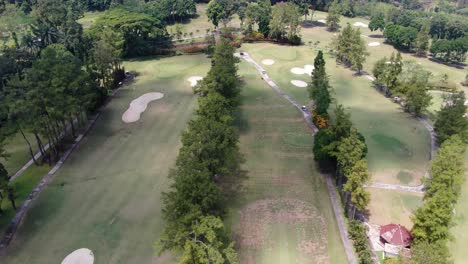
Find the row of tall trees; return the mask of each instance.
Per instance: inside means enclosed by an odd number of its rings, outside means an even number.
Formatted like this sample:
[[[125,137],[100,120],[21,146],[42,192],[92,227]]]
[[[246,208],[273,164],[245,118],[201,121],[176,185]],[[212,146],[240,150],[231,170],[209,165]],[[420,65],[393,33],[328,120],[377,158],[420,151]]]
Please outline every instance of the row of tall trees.
[[[430,177],[427,182],[423,205],[414,213],[413,219],[414,224],[412,232],[414,237],[414,241],[412,249],[414,263],[450,263],[450,254],[447,245],[447,243],[450,238],[450,227],[453,225],[454,209],[460,195],[461,187],[464,180],[464,161],[463,159],[466,146],[464,142],[459,135],[454,135],[443,142],[436,158],[431,162]]]
[[[438,143],[441,144],[446,140],[452,136],[458,134],[464,141],[468,140],[468,119],[465,115],[468,111],[468,107],[465,103],[465,93],[462,91],[457,93],[446,96],[443,103],[441,110],[437,113],[437,117],[436,121],[434,125],[434,129],[436,133]]]
[[[179,152],[175,167],[169,175],[174,180],[169,192],[163,194],[163,217],[166,222],[163,234],[158,243],[160,252],[167,250],[172,250],[180,253],[179,263],[238,263],[237,256],[234,247],[227,234],[222,221],[224,213],[221,183],[238,175],[240,171],[239,167],[241,159],[238,148],[238,136],[234,121],[234,115],[239,103],[239,94],[237,68],[238,59],[233,56],[234,48],[230,45],[229,40],[223,38],[216,47],[210,71],[195,91],[199,96],[199,106],[196,119],[190,121],[187,129],[182,136],[182,147]]]
[[[376,79],[374,83],[383,89],[388,96],[392,95],[404,99],[406,111],[413,111],[416,115],[420,115],[430,104],[432,96],[428,93],[429,87],[429,82],[430,72],[424,70],[422,66],[412,61],[402,61],[401,53],[393,54],[389,59],[385,57],[376,62],[373,69],[373,74]]]
[[[346,113],[342,105],[338,105],[334,112],[334,122],[329,126],[329,121],[328,109],[332,99],[329,91],[330,87],[328,77],[325,70],[325,62],[322,51],[319,51],[314,61],[314,70],[312,74],[312,79],[309,85],[309,97],[314,103],[314,121],[320,129],[315,136],[313,150],[314,158],[322,168],[327,167],[335,168],[336,183],[341,195],[348,217],[353,220],[356,218],[356,211],[365,212],[370,199],[370,195],[365,189],[365,184],[369,181],[369,176],[366,158],[367,152],[367,148],[364,137],[353,127],[349,113]],[[362,263],[370,263],[370,252],[360,228],[356,227],[359,223],[353,222],[352,230],[354,230],[353,235],[355,242],[356,248]],[[326,120],[326,122],[321,122],[321,120]]]
[[[420,10],[398,10],[390,9],[385,12],[379,11],[372,15],[369,27],[372,31],[379,29],[383,31],[386,41],[398,48],[413,51],[420,55],[425,55],[430,51],[434,56],[445,61],[450,61],[463,62],[468,49],[466,36],[468,35],[468,23],[465,16],[450,15],[443,12],[434,13]]]
[[[357,70],[359,73],[362,69],[364,63],[368,54],[366,47],[365,41],[361,37],[361,33],[359,28],[354,29],[348,22],[346,27],[341,31],[337,38],[334,49],[336,54],[337,60],[351,66],[351,68]]]
[[[295,1],[287,2],[281,2],[272,6],[269,0],[244,1],[222,0],[213,0],[208,4],[207,11],[207,16],[216,28],[221,23],[226,27],[234,14],[238,15],[244,25],[245,21],[245,34],[260,38],[271,38],[280,41],[286,41],[292,44],[300,45],[301,41],[299,32],[300,18],[305,12],[308,12],[308,6],[303,3],[299,5]],[[253,28],[257,25],[257,29]]]

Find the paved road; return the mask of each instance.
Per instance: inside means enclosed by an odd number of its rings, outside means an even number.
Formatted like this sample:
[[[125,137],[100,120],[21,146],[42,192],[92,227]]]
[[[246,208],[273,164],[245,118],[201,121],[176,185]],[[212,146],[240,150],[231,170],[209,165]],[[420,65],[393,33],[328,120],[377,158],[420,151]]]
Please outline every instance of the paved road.
[[[324,175],[326,182],[327,187],[332,205],[334,213],[336,218],[342,241],[348,259],[348,263],[353,264],[357,264],[357,260],[355,255],[351,241],[348,236],[347,227],[344,218],[336,189],[332,179],[330,175]],[[234,53],[235,56],[243,59],[253,65],[259,72],[265,82],[274,90],[281,96],[298,109],[302,114],[304,120],[312,131],[313,135],[318,132],[317,127],[313,124],[312,119],[312,114],[308,111],[303,111],[300,104],[299,104],[282,91],[278,85],[273,81],[271,79],[266,72],[266,70],[251,58],[248,54],[244,52],[242,56],[240,53]]]

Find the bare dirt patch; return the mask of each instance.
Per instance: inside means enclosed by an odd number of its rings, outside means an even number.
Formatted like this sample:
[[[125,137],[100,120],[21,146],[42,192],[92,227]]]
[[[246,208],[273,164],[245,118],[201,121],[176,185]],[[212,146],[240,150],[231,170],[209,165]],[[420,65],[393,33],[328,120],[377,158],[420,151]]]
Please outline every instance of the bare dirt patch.
[[[122,116],[122,121],[126,123],[130,123],[138,121],[140,118],[141,113],[143,113],[146,109],[148,104],[152,101],[160,99],[164,97],[164,94],[157,92],[150,92],[152,93],[147,93],[139,97],[131,102],[129,107],[124,113]]]
[[[249,204],[241,210],[239,222],[237,228],[236,236],[237,244],[240,248],[239,252],[246,252],[240,256],[241,258],[241,263],[256,263],[254,258],[248,253],[257,250],[271,250],[278,247],[280,242],[270,238],[269,233],[274,232],[276,226],[284,226],[294,232],[298,237],[297,251],[306,259],[313,260],[313,263],[329,263],[327,248],[327,225],[325,219],[314,206],[301,200],[285,198],[279,199],[268,199],[258,200]],[[278,184],[289,184],[295,181],[293,179],[289,179],[285,176],[281,176],[274,179]]]

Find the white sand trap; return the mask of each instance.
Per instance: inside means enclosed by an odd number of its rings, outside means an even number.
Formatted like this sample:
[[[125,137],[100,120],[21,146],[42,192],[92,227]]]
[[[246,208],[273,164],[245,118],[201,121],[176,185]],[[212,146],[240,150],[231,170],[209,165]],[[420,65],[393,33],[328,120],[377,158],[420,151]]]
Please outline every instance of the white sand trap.
[[[193,87],[197,85],[197,83],[203,79],[203,77],[199,76],[193,76],[191,77],[190,77],[187,79],[190,83],[191,87]]]
[[[303,68],[301,68],[295,67],[291,69],[291,71],[294,75],[295,74],[301,75],[305,73]]]
[[[148,104],[152,101],[160,99],[164,97],[164,94],[157,92],[150,92],[152,93],[147,93],[139,97],[131,102],[129,107],[122,116],[122,120],[126,123],[130,123],[138,121],[140,118],[141,113],[143,113],[146,109]]]
[[[272,65],[276,62],[274,60],[270,59],[264,59],[263,61],[262,59],[262,64],[267,65]]]
[[[300,75],[307,74],[310,76],[312,75],[312,71],[314,70],[314,66],[308,64],[303,67],[304,68],[295,67],[291,69],[291,72],[294,74]]]
[[[321,19],[317,20],[318,22],[323,23],[324,23],[325,25],[326,21],[325,19]]]
[[[367,45],[369,46],[378,46],[382,44],[379,42],[372,42]]]
[[[352,26],[363,27],[368,27],[368,25],[362,22],[356,22],[352,24],[354,25]]]
[[[86,248],[83,248],[76,250],[65,257],[61,263],[62,264],[93,264],[94,262],[94,255],[92,251]]]
[[[306,87],[307,87],[307,83],[303,81],[299,80],[291,80],[291,82],[294,86],[303,88]]]

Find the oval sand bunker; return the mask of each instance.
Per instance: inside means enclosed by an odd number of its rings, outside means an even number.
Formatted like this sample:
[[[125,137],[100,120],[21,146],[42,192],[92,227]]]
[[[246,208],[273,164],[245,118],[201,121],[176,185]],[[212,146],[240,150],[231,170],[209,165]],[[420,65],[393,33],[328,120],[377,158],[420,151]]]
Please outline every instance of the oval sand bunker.
[[[291,82],[294,86],[302,88],[307,87],[307,83],[303,81],[299,80],[291,80]]]
[[[379,42],[372,42],[367,45],[369,46],[378,46],[382,44]]]
[[[267,65],[272,65],[276,62],[274,60],[270,59],[264,59],[266,60],[262,60],[262,64]]]
[[[307,74],[311,76],[312,74],[313,69],[314,71],[314,66],[308,64],[303,67],[304,68],[295,67],[290,70],[293,74],[301,75],[303,74]]]
[[[94,262],[94,255],[92,251],[86,248],[82,248],[74,251],[64,258],[61,264],[93,264]]]
[[[190,77],[187,79],[190,83],[191,87],[193,87],[197,85],[197,83],[203,79],[203,77],[199,76],[193,76],[191,77]]]
[[[130,123],[138,121],[140,118],[141,113],[143,113],[146,109],[148,104],[152,101],[160,99],[164,97],[165,96],[161,93],[157,92],[150,92],[152,93],[147,93],[141,96],[134,100],[130,103],[130,107],[126,110],[122,117],[122,120],[126,123]]]
[[[353,26],[364,27],[368,27],[368,25],[362,22],[355,22],[354,24],[353,22]]]

